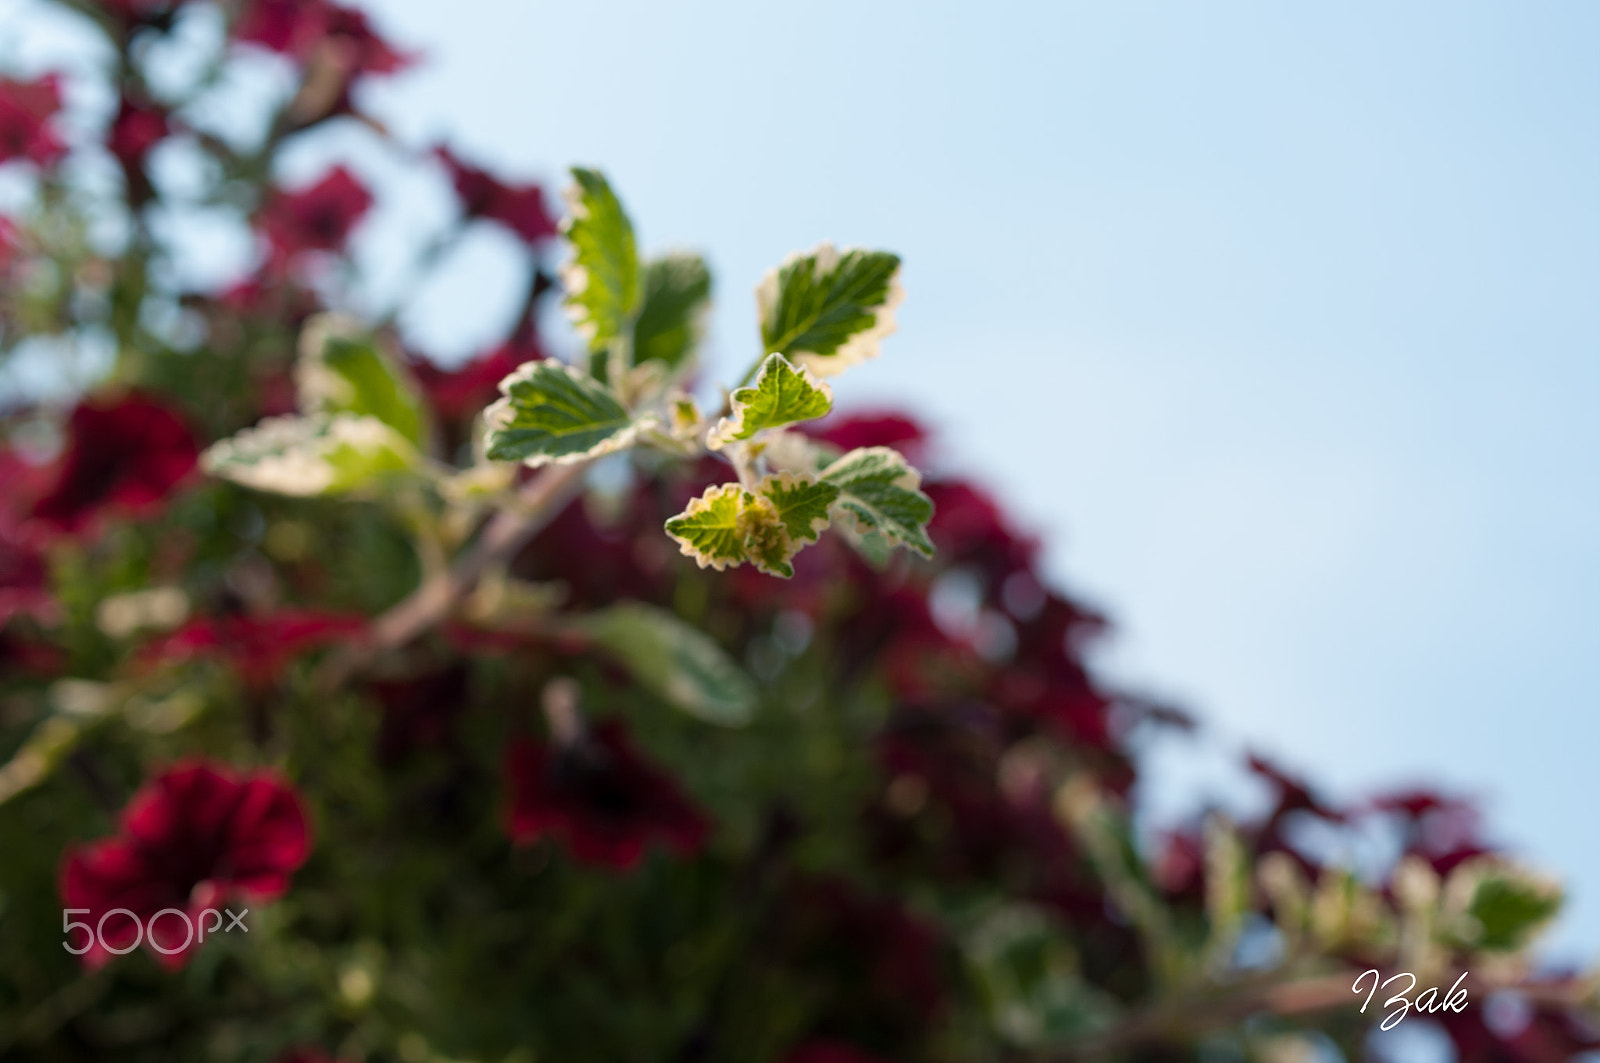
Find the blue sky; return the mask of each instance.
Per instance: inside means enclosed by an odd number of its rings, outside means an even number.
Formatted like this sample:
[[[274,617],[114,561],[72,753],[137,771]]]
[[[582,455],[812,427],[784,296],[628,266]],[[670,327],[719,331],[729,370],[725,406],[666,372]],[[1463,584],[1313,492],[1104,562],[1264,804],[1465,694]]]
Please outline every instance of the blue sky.
[[[718,272],[714,360],[731,373],[757,355],[752,286],[785,252],[829,238],[902,252],[909,295],[882,359],[838,382],[842,399],[910,406],[941,430],[949,465],[981,475],[1046,542],[1049,570],[1119,621],[1101,662],[1110,673],[1191,706],[1214,725],[1213,756],[1165,751],[1154,807],[1170,811],[1229,783],[1222,756],[1248,746],[1272,752],[1347,798],[1374,786],[1434,781],[1484,798],[1495,833],[1572,882],[1575,902],[1559,939],[1568,955],[1593,957],[1600,937],[1600,833],[1593,825],[1600,696],[1600,5],[1568,3],[1257,4],[893,3],[547,3],[542,0],[377,0],[370,6],[386,33],[427,53],[426,65],[369,96],[370,108],[412,144],[441,138],[507,172],[554,179],[573,161],[603,166],[624,195],[648,248],[703,248]],[[486,233],[464,247],[453,282],[423,293],[402,319],[437,354],[461,357],[490,339],[516,299],[508,248]],[[437,189],[399,189],[401,225],[426,230],[442,217]],[[246,246],[222,231],[199,239],[196,252],[222,260]],[[300,160],[309,174],[337,147],[321,145]]]
[[[940,427],[951,463],[989,478],[1024,521],[1046,535],[1050,571],[1112,612],[1121,630],[1103,660],[1115,674],[1187,703],[1215,724],[1219,749],[1265,748],[1349,797],[1370,786],[1432,780],[1485,798],[1495,832],[1573,880],[1575,900],[1561,943],[1591,957],[1600,938],[1600,849],[1593,823],[1600,695],[1600,6],[1575,4],[865,4],[761,5],[382,0],[374,8],[388,31],[427,50],[429,63],[372,99],[392,128],[419,142],[439,135],[510,170],[554,178],[571,161],[603,165],[627,199],[646,245],[703,247],[719,272],[716,355],[730,369],[756,355],[752,284],[787,251],[829,238],[902,252],[909,296],[882,360],[840,381],[840,396],[906,404]],[[494,293],[486,248],[478,280],[430,294],[411,319],[441,349],[471,347]],[[1174,809],[1223,778],[1218,760],[1171,751],[1157,806]]]

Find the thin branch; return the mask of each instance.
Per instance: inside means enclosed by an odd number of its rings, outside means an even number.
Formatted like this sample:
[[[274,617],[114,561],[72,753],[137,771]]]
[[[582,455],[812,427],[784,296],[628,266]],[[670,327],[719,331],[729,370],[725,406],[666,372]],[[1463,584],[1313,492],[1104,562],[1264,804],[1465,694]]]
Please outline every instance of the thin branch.
[[[411,594],[381,615],[373,624],[365,640],[352,644],[328,659],[315,677],[319,690],[334,690],[382,652],[400,647],[441,622],[470,591],[484,572],[508,559],[559,512],[579,486],[590,463],[586,462],[547,466],[517,492],[512,505],[494,514],[472,545],[445,572],[425,580]]]

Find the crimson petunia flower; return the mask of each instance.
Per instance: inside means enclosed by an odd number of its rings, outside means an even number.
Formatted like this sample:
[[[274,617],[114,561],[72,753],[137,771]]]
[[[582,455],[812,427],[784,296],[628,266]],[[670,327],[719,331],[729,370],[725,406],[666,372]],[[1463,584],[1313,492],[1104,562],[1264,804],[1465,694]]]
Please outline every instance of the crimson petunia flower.
[[[1444,1008],[1437,1020],[1451,1039],[1459,1063],[1567,1063],[1572,1059],[1586,1058],[1600,1046],[1600,1031],[1581,1014],[1544,1006],[1534,1006],[1523,1022],[1497,1028],[1483,1008],[1470,1007],[1460,1013]]]
[[[894,448],[914,464],[923,464],[928,444],[928,434],[925,428],[912,418],[894,411],[856,412],[848,416],[835,415],[799,426],[801,432],[846,451],[861,447],[884,446]]]
[[[362,11],[323,0],[252,0],[243,11],[235,35],[238,41],[255,45],[304,61],[321,43],[332,42],[348,55],[346,67],[350,74],[390,74],[402,70],[414,61],[414,56],[399,51],[376,34]]]
[[[25,159],[41,166],[48,166],[65,154],[66,146],[56,133],[50,120],[61,108],[60,81],[58,74],[50,74],[31,81],[0,79],[0,164],[16,159]]]
[[[295,656],[311,648],[343,641],[364,630],[367,621],[362,616],[287,609],[263,616],[235,616],[207,617],[194,620],[149,644],[141,651],[145,659],[172,662],[195,656],[219,657],[227,660],[252,687],[269,684]]]
[[[497,179],[486,171],[469,165],[444,146],[435,148],[434,154],[449,172],[463,211],[467,217],[487,219],[499,222],[530,244],[555,236],[558,231],[556,221],[546,209],[543,190],[536,184],[507,184]]]
[[[968,482],[957,480],[936,480],[923,485],[935,508],[927,532],[948,565],[968,565],[981,570],[997,587],[1016,572],[1032,572],[1040,545],[1035,537],[1018,533],[1010,527],[996,501],[983,490]]]
[[[4,216],[0,216],[0,275],[8,270],[19,251],[19,239],[17,227],[14,222]]]
[[[268,242],[274,259],[280,262],[306,251],[337,252],[343,248],[353,229],[371,207],[374,197],[346,167],[336,166],[316,183],[293,191],[277,191],[269,196],[258,213],[257,222]]]
[[[317,1048],[301,1048],[289,1052],[279,1058],[278,1063],[340,1063]]]
[[[124,96],[108,131],[107,147],[127,171],[140,171],[150,151],[172,131],[166,113],[162,108],[136,103]]]
[[[151,398],[133,393],[115,401],[80,403],[68,420],[68,442],[51,488],[33,505],[32,518],[45,525],[71,535],[91,527],[102,514],[136,516],[150,513],[192,472],[199,452],[195,438],[180,416]]]
[[[515,842],[529,842],[546,833],[557,836],[579,861],[626,871],[637,865],[650,843],[663,843],[682,855],[692,855],[703,845],[708,828],[705,818],[691,805],[668,775],[638,756],[617,720],[606,720],[572,745],[552,747],[526,740],[513,743],[506,760],[510,786],[509,832]]]
[[[410,359],[410,368],[439,418],[448,421],[466,420],[478,414],[499,395],[498,385],[522,364],[544,358],[544,353],[531,338],[523,340],[513,339],[454,369],[444,369],[422,358]]]
[[[151,944],[151,918],[169,907],[185,914],[198,927],[205,908],[219,908],[236,896],[255,901],[272,900],[287,891],[292,873],[304,863],[312,846],[307,816],[298,794],[285,781],[267,772],[236,774],[230,767],[197,762],[173,766],[145,784],[122,811],[116,835],[67,851],[60,867],[60,892],[65,909],[88,910],[82,920],[100,930],[82,960],[95,969],[137,940],[135,925],[126,915],[106,916],[118,907],[133,913]],[[153,952],[169,969],[183,966],[199,943],[196,939],[183,946],[182,919],[169,915],[155,921]],[[76,933],[73,946],[84,944]]]
[[[851,1045],[835,1041],[812,1040],[805,1043],[788,1055],[783,1063],[887,1063],[880,1057],[871,1055]]]
[[[814,1002],[812,1036],[860,1042],[899,1044],[934,1026],[946,1005],[946,990],[941,979],[942,945],[939,931],[893,898],[865,894],[842,878],[796,879],[782,897],[783,922],[772,927],[767,946],[773,955],[801,970],[820,991]]]
[[[424,749],[435,750],[450,743],[456,719],[469,700],[469,670],[459,661],[450,666],[401,679],[373,680],[368,687],[384,710],[378,738],[378,759],[385,764],[393,764],[412,751]]]
[[[0,628],[14,615],[23,614],[37,615],[50,607],[51,599],[48,589],[48,566],[38,543],[25,533],[24,527],[37,497],[47,489],[50,477],[49,468],[32,464],[8,451],[0,450],[0,483],[6,487],[0,494]]]

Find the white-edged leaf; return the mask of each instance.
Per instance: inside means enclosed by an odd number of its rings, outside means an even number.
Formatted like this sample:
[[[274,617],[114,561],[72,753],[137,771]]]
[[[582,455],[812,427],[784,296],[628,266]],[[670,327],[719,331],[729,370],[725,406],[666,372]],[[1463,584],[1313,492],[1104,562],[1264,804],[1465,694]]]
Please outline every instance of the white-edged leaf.
[[[700,568],[711,567],[719,571],[730,565],[736,566],[749,559],[740,522],[748,493],[736,483],[709,487],[703,495],[690,501],[685,511],[667,521],[665,527],[667,534],[679,543],[682,554],[695,559]]]
[[[625,666],[639,683],[682,711],[706,721],[727,726],[744,725],[754,712],[758,696],[755,686],[731,657],[710,637],[667,611],[632,601],[592,613],[578,621],[581,629]]]
[[[648,261],[644,269],[642,300],[633,330],[633,358],[636,365],[656,360],[674,371],[692,361],[704,332],[711,296],[711,274],[704,259],[695,253],[674,253]]]
[[[522,461],[532,467],[547,463],[570,463],[621,450],[632,444],[640,427],[617,397],[603,384],[572,367],[550,359],[524,364],[500,383],[502,397],[485,410],[487,457],[496,460]]]
[[[831,523],[831,507],[840,495],[840,488],[835,484],[798,474],[786,472],[767,476],[757,487],[757,493],[771,502],[795,552],[805,543],[816,542]]]
[[[1467,947],[1489,952],[1510,953],[1524,950],[1559,912],[1564,900],[1561,884],[1497,856],[1478,856],[1455,866],[1446,880],[1444,909],[1451,917],[1447,922],[1447,933]]]
[[[265,492],[304,497],[341,493],[372,486],[385,477],[416,471],[421,458],[409,441],[393,428],[374,417],[349,414],[271,417],[209,447],[202,456],[202,467],[211,474]]]
[[[835,526],[850,547],[874,570],[881,571],[886,568],[892,557],[895,544],[877,532],[868,531],[864,532],[849,522],[845,522]]]
[[[561,272],[568,314],[591,352],[603,351],[614,339],[627,334],[640,303],[642,287],[633,227],[622,205],[600,171],[574,166],[571,171],[574,181],[565,192],[569,213],[562,226],[573,255]]]
[[[811,251],[791,254],[779,267],[767,273],[757,289],[758,311],[765,351],[778,352],[824,376],[834,375],[851,365],[876,356],[883,339],[895,329],[894,312],[904,294],[899,280],[900,258],[892,253],[854,248],[839,250],[827,241]]]
[[[833,401],[831,389],[807,368],[793,364],[780,353],[774,353],[765,360],[752,386],[737,388],[730,397],[731,416],[722,418],[708,437],[707,444],[711,449],[719,449],[732,441],[749,439],[761,430],[818,418],[831,412]]]
[[[309,416],[345,413],[373,417],[389,426],[420,449],[426,447],[428,422],[420,389],[397,359],[391,356],[372,334],[351,317],[326,312],[310,318],[302,329],[295,373],[298,404],[302,413]]]
[[[920,474],[896,451],[887,447],[866,447],[850,451],[822,471],[819,478],[839,486],[841,494],[834,506],[854,519],[856,528],[864,533],[873,532],[931,558],[934,548],[926,533],[926,525],[933,515],[933,502],[920,489]]]
[[[681,553],[694,559],[701,568],[710,567],[720,571],[749,561],[763,572],[787,578],[794,574],[789,561],[798,547],[790,538],[782,518],[772,501],[763,495],[754,494],[735,483],[709,487],[702,496],[691,500],[685,511],[667,521],[664,530],[679,544]]]

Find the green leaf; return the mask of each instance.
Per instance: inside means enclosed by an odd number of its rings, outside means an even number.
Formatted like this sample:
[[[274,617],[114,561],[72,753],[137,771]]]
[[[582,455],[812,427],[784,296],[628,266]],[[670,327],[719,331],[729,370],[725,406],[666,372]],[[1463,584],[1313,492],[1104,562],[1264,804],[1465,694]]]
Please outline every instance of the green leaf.
[[[731,416],[722,418],[708,437],[707,444],[711,449],[719,449],[732,441],[749,439],[761,430],[821,417],[832,410],[832,390],[808,369],[795,366],[781,354],[774,353],[765,360],[753,386],[736,389],[730,397]]]
[[[701,497],[691,500],[684,512],[668,520],[665,525],[668,535],[678,542],[683,553],[695,559],[701,568],[710,567],[720,571],[730,564],[735,566],[749,559],[740,522],[747,493],[737,483],[710,487]]]
[[[414,446],[425,449],[428,424],[420,391],[401,364],[382,348],[374,336],[349,317],[324,313],[309,320],[302,331],[295,375],[300,411],[307,415],[349,414],[373,417],[394,429]]]
[[[816,541],[831,522],[830,508],[840,495],[839,487],[831,483],[792,473],[782,473],[766,477],[758,487],[758,493],[770,501],[791,542],[797,544]]]
[[[578,627],[623,664],[638,682],[675,707],[706,722],[736,727],[749,721],[759,697],[753,682],[713,639],[671,613],[642,603],[630,602],[613,606],[582,618]]]
[[[931,558],[935,549],[924,528],[933,515],[933,503],[919,488],[921,475],[897,452],[885,446],[854,449],[821,471],[821,479],[839,486],[841,494],[835,505],[853,518],[857,529],[863,533],[874,532]]]
[[[520,460],[533,467],[547,463],[570,463],[626,448],[632,444],[640,426],[633,421],[625,407],[606,386],[570,366],[550,360],[527,363],[500,384],[503,397],[485,410],[487,457],[496,460]]]
[[[574,254],[562,272],[568,313],[592,353],[605,350],[616,338],[627,334],[642,297],[641,281],[633,228],[627,215],[602,173],[577,166],[571,170],[575,182],[566,191],[569,213],[563,227]]]
[[[877,532],[863,532],[847,524],[842,524],[840,531],[848,545],[874,570],[883,571],[891,560],[895,544]]]
[[[1016,1045],[1039,1047],[1108,1026],[1118,1013],[1117,1000],[1084,980],[1071,935],[1058,919],[1027,903],[1001,903],[985,913],[960,939],[961,950],[974,980],[977,995],[997,1033]]]
[[[895,329],[894,311],[904,294],[898,279],[900,258],[892,253],[852,248],[839,252],[831,243],[823,243],[811,252],[790,255],[780,267],[766,274],[756,292],[765,351],[782,353],[826,377],[876,355],[883,339]]]
[[[83,721],[53,715],[45,718],[36,726],[7,762],[0,764],[0,804],[37,785],[49,777],[78,745],[87,724]]]
[[[784,521],[772,500],[764,495],[752,493],[735,483],[710,487],[700,498],[692,499],[684,512],[668,520],[665,526],[668,535],[679,543],[682,554],[694,558],[700,568],[711,567],[719,571],[749,561],[763,572],[787,578],[794,574],[789,560],[800,547],[790,537]],[[802,518],[796,509],[795,520]]]
[[[1204,833],[1205,871],[1204,879],[1208,937],[1205,947],[1205,959],[1216,971],[1224,970],[1232,959],[1252,898],[1250,857],[1236,829],[1219,815],[1212,815],[1206,820]]]
[[[649,261],[644,270],[643,299],[633,331],[633,357],[635,364],[658,361],[675,370],[691,361],[704,331],[705,320],[710,307],[711,275],[703,258],[696,254],[673,254]]]
[[[209,473],[260,491],[302,497],[344,493],[373,486],[386,477],[416,471],[421,460],[413,445],[393,428],[374,417],[345,414],[270,418],[213,445],[202,456],[202,467]]]
[[[1486,873],[1477,884],[1467,913],[1482,927],[1474,942],[1477,947],[1493,951],[1516,951],[1524,947],[1559,911],[1563,899],[1560,889],[1553,884],[1506,871]]]

